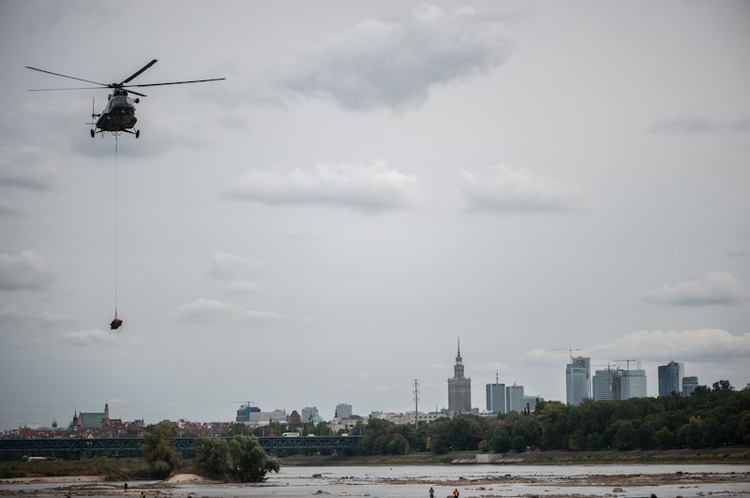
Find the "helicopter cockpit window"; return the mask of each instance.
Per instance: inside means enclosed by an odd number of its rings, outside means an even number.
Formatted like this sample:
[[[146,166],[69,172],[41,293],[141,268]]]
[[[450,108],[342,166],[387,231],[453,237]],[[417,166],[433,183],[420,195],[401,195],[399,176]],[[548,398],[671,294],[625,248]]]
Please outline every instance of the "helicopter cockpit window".
[[[121,95],[114,95],[111,100],[111,107],[123,107],[127,106],[132,107],[133,103],[131,99],[127,96]]]

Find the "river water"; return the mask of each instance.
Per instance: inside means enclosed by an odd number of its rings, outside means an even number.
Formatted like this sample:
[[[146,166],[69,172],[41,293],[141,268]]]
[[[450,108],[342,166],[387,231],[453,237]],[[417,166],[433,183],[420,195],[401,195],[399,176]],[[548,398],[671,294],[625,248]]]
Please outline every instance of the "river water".
[[[147,497],[199,498],[206,497],[320,498],[337,497],[367,498],[428,497],[429,488],[434,487],[436,498],[450,497],[456,488],[462,498],[525,497],[563,497],[579,498],[597,496],[624,498],[649,497],[653,494],[660,498],[737,497],[750,498],[750,465],[648,465],[613,464],[607,465],[524,466],[511,465],[393,466],[309,467],[283,467],[278,474],[270,474],[266,482],[258,484],[170,484],[151,482],[130,482],[126,492],[124,483],[66,484],[0,484],[0,495],[48,497],[77,496],[101,497],[122,496],[138,497],[142,490]]]

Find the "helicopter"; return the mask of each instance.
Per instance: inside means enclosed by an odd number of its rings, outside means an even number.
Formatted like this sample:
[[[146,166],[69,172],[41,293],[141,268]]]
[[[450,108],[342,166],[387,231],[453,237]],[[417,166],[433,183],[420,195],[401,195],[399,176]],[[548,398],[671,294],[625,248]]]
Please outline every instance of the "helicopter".
[[[128,84],[133,80],[155,64],[158,60],[154,59],[125,79],[118,83],[112,83],[108,84],[53,72],[29,66],[24,66],[28,69],[61,77],[96,85],[96,87],[66,88],[34,89],[28,91],[86,90],[84,89],[106,88],[113,89],[108,97],[108,101],[102,112],[98,114],[92,108],[92,123],[86,123],[92,125],[90,132],[92,139],[99,133],[110,132],[114,134],[126,133],[134,135],[138,138],[141,130],[134,130],[137,120],[135,113],[135,104],[141,102],[139,98],[131,99],[129,93],[142,97],[147,97],[142,93],[127,89],[137,87],[148,87],[199,83],[226,80],[222,78],[215,78],[195,80],[139,84]]]

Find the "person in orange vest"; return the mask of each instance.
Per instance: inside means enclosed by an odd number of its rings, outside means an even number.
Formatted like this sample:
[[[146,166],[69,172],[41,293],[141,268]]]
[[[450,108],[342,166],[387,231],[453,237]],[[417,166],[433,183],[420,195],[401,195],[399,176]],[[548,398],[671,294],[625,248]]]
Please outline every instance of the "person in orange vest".
[[[453,492],[454,498],[458,498],[459,496],[459,492],[456,487]]]

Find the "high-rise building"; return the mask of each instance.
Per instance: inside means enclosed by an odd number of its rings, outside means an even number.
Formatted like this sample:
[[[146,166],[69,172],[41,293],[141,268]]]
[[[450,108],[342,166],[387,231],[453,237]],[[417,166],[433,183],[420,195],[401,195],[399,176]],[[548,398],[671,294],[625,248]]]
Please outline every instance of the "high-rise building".
[[[449,416],[452,417],[459,414],[471,412],[471,379],[464,376],[464,368],[460,351],[460,339],[458,345],[458,353],[456,357],[456,362],[454,366],[454,377],[448,380],[448,391],[449,401],[448,406]]]
[[[682,394],[682,382],[684,375],[684,363],[671,361],[666,365],[662,365],[658,367],[658,374],[659,396],[668,396],[673,393]]]
[[[605,370],[596,370],[592,380],[593,388],[593,398],[595,401],[612,400],[616,400],[613,396],[613,373],[614,371],[609,368]]]
[[[335,418],[346,419],[351,418],[353,413],[352,405],[344,403],[341,403],[336,406],[335,413]]]
[[[635,369],[633,370],[617,370],[620,374],[620,400],[624,400],[632,398],[643,398],[647,397],[647,378],[644,370],[640,369]]]
[[[529,414],[536,410],[536,404],[539,402],[543,402],[544,398],[541,396],[523,395],[522,400],[523,408],[528,410]]]
[[[522,413],[525,407],[524,391],[524,387],[514,383],[513,386],[506,386],[506,402],[507,412],[515,411],[521,413]]]
[[[691,395],[694,389],[699,385],[698,376],[689,376],[682,379],[682,396],[686,397]]]
[[[258,413],[261,411],[259,407],[255,406],[252,406],[248,404],[243,404],[237,411],[236,418],[236,422],[245,422],[250,420],[250,413]]]
[[[319,413],[317,407],[306,407],[301,409],[301,419],[302,423],[306,423],[313,422],[314,418],[319,416]]]
[[[497,414],[500,413],[506,413],[506,407],[505,384],[499,383],[499,375],[496,373],[496,383],[492,384],[486,384],[486,407],[487,411]]]
[[[645,370],[638,369],[630,370],[623,370],[618,367],[617,368],[604,370],[597,370],[593,378],[593,399],[597,401],[606,400],[618,401],[632,398],[643,397],[647,397],[647,381]]]
[[[586,375],[586,391],[585,398],[592,398],[591,375],[591,357],[573,357],[571,363],[577,367],[585,369]]]
[[[588,379],[591,371],[587,371],[586,364],[590,364],[590,358],[578,357],[580,358],[572,359],[571,363],[566,366],[566,403],[573,406],[578,406],[585,399],[590,397],[589,388],[589,383]]]

